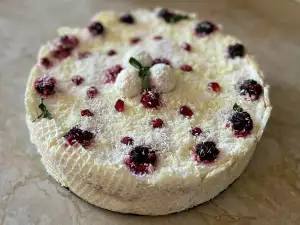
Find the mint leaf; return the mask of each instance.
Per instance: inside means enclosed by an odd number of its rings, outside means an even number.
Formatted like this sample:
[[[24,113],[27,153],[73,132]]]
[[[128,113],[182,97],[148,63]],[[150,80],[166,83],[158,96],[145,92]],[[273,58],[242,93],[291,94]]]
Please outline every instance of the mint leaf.
[[[139,77],[141,78],[142,84],[142,88],[143,90],[147,90],[150,89],[150,67],[143,67],[141,63],[137,60],[135,58],[131,57],[129,60],[129,62],[131,65],[139,70]]]
[[[150,88],[150,73],[147,73],[142,80],[142,89],[145,90],[149,90]]]
[[[243,110],[236,102],[233,107],[233,110],[239,112],[243,112]]]
[[[53,118],[51,113],[48,110],[45,104],[44,103],[44,99],[41,99],[41,102],[38,107],[39,107],[39,109],[43,112],[37,117],[38,118],[32,121],[34,122],[39,119],[41,118],[45,118],[51,120]]]
[[[182,20],[188,19],[190,18],[186,15],[173,14],[173,15],[168,18],[168,22],[171,23],[176,23]]]
[[[139,61],[132,57],[129,59],[129,63],[134,67],[137,69],[141,70],[142,68],[143,70],[143,67]]]
[[[47,111],[47,109],[44,103],[43,102],[44,99],[41,99],[41,102],[38,107],[39,107],[39,108],[42,112]]]
[[[47,110],[47,112],[46,110],[43,116],[43,118],[45,118],[51,120],[53,118],[51,113]]]

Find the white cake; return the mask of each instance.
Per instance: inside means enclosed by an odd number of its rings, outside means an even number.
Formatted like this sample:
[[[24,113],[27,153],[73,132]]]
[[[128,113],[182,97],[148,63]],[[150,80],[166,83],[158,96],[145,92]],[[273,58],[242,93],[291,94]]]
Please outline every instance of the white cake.
[[[269,86],[264,82],[262,73],[253,59],[238,39],[221,33],[221,27],[215,23],[199,19],[196,15],[174,10],[158,9],[153,11],[145,10],[137,10],[127,14],[112,12],[101,12],[94,17],[86,28],[71,28],[65,27],[58,29],[59,37],[41,47],[37,62],[30,74],[25,95],[26,115],[32,142],[36,145],[48,173],[63,186],[67,187],[78,196],[90,203],[103,208],[119,212],[146,215],[162,215],[181,211],[200,204],[213,198],[230,185],[245,169],[263,132],[271,111],[271,107],[268,94]]]

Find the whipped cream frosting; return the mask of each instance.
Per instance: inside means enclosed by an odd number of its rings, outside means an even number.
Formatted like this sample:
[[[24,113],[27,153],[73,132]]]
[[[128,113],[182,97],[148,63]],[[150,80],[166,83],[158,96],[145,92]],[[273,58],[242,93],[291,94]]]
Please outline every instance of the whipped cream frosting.
[[[120,22],[121,13],[113,12],[100,12],[91,21],[100,21],[104,27],[104,33],[97,36],[91,34],[88,28],[73,28],[63,27],[58,30],[59,36],[75,36],[79,41],[64,60],[50,58],[53,65],[47,66],[41,64],[41,59],[50,57],[56,47],[58,42],[52,41],[42,46],[38,56],[38,62],[33,68],[29,77],[25,98],[27,113],[27,121],[32,140],[41,154],[43,162],[48,172],[61,184],[68,187],[76,194],[91,203],[101,207],[120,212],[153,215],[167,214],[189,208],[212,198],[224,189],[239,176],[248,163],[266,125],[271,109],[268,93],[269,87],[264,81],[263,75],[251,55],[231,58],[228,54],[228,47],[241,41],[222,32],[218,24],[214,32],[201,36],[195,34],[195,26],[202,21],[193,14],[173,11],[190,17],[171,24],[158,16],[161,9],[152,11],[141,9],[130,12],[134,19],[133,25]],[[155,151],[157,159],[151,172],[137,174],[130,170],[124,161],[134,146],[149,146]],[[150,84],[161,95],[161,106],[156,109],[145,108],[140,102],[142,81],[138,70],[129,63],[130,57],[134,57],[145,67],[149,67]],[[247,137],[237,137],[229,125],[235,103],[249,114],[253,122],[253,128]],[[195,145],[211,140],[215,143],[220,153],[214,161],[209,163],[195,161]],[[92,144],[85,148],[79,144],[71,145],[66,141],[66,133],[75,126],[94,135]],[[240,94],[239,85],[248,79],[254,80],[262,86],[263,92],[256,101]],[[35,80],[41,76],[49,76],[55,78],[55,93],[50,96],[40,96],[35,87]],[[44,118],[32,122],[40,112],[38,107],[41,97],[53,117],[52,121]],[[181,106],[187,106],[194,112],[191,117],[180,115]],[[157,130],[152,127],[151,121],[158,118],[163,121],[163,126]],[[123,112],[116,110],[116,103],[120,98],[125,103]],[[125,137],[132,137],[134,145],[126,145],[119,140]],[[220,90],[216,93],[208,85],[213,82],[220,84]],[[83,81],[77,86],[72,81],[73,76],[80,76]],[[87,93],[92,86],[98,91],[92,99]],[[201,128],[202,134],[192,135],[191,130],[195,127]],[[88,108],[94,116],[82,116],[81,111]],[[192,47],[190,51],[182,46],[187,43]],[[108,54],[112,50],[116,53]],[[166,207],[156,206],[162,204]]]

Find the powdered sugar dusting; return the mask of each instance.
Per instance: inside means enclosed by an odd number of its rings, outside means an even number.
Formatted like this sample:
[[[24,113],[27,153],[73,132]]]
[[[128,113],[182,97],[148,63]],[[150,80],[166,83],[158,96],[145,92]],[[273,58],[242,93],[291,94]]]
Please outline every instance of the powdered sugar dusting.
[[[224,161],[216,160],[213,165],[206,166],[202,165],[198,166],[192,158],[192,149],[198,142],[213,140],[221,152],[221,157],[233,156],[249,150],[256,141],[265,110],[263,98],[255,102],[249,101],[239,94],[236,87],[239,82],[248,79],[254,79],[263,86],[263,81],[260,77],[254,64],[248,54],[243,58],[229,59],[226,53],[228,45],[241,42],[231,36],[225,35],[218,31],[206,37],[198,38],[193,33],[193,28],[198,20],[194,19],[183,21],[170,27],[156,17],[155,13],[147,11],[137,11],[132,14],[138,22],[136,25],[126,27],[118,22],[118,13],[107,13],[94,18],[101,20],[106,26],[107,32],[105,36],[97,39],[86,36],[86,29],[63,29],[66,34],[78,35],[81,44],[78,51],[91,53],[88,57],[78,59],[77,54],[69,57],[46,71],[41,68],[42,72],[56,79],[58,92],[55,97],[47,102],[54,117],[64,130],[68,130],[73,126],[78,125],[81,129],[90,131],[95,134],[95,143],[89,147],[90,153],[97,164],[123,165],[124,158],[133,146],[142,145],[150,146],[157,153],[158,159],[154,176],[158,177],[166,172],[174,171],[185,174],[195,170],[200,171],[219,166]],[[140,82],[137,72],[133,73],[137,76],[129,82],[125,89],[127,94],[116,91],[119,84],[116,76],[117,83],[107,83],[104,78],[106,70],[120,63],[125,72],[130,70],[132,66],[128,64],[127,60],[137,52],[143,52],[140,56],[143,66],[151,66],[151,59],[166,59],[171,62],[172,67],[152,69],[152,73],[164,74],[167,70],[167,78],[158,80],[161,90],[162,106],[158,109],[145,109],[140,102]],[[236,103],[251,115],[254,123],[254,129],[248,138],[236,138],[226,124],[232,112],[232,107]],[[179,112],[179,108],[186,105],[194,112],[190,118],[183,117]],[[209,91],[208,86],[209,82],[218,82],[222,88],[218,94]],[[92,99],[87,99],[86,92],[89,87],[96,87],[99,93]],[[154,129],[151,124],[152,119],[161,118],[164,122],[164,126],[159,129]],[[124,101],[125,110],[120,113],[115,108],[115,102],[120,98]],[[134,145],[125,145],[120,142],[122,137],[133,137]],[[88,109],[94,113],[94,117],[82,117],[79,112],[83,109]],[[79,85],[74,85],[71,78],[76,75],[80,76],[85,80]],[[196,137],[191,134],[191,129],[196,126],[200,127],[203,133]],[[191,43],[193,47],[191,53],[184,50],[181,44],[186,42]],[[192,66],[192,71],[186,72],[180,70],[180,66],[186,64]],[[48,43],[43,49],[40,58],[44,56],[51,48]],[[134,37],[138,37],[142,40],[133,46],[129,42]],[[106,53],[113,48],[118,54],[110,56]],[[163,36],[161,40],[153,40],[153,36]],[[33,99],[36,93],[31,93]],[[167,84],[160,84],[161,80]]]

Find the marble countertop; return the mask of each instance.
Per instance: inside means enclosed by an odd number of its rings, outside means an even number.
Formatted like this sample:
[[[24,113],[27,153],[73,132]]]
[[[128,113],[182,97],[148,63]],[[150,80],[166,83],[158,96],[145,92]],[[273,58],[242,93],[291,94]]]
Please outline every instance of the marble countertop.
[[[121,1],[89,0],[83,1],[61,0],[0,0],[0,160],[0,224],[11,225],[19,224],[26,225],[68,224],[135,225],[177,225],[184,224],[195,225],[210,224],[267,225],[300,224],[300,71],[300,5],[298,0],[234,0],[190,1],[168,0],[157,1],[125,0]],[[56,36],[55,29],[62,25],[84,26],[92,15],[101,9],[113,9],[121,11],[139,7],[153,7],[157,5],[198,12],[201,17],[214,20],[223,24],[226,31],[240,38],[257,58],[271,87],[271,98],[274,108],[266,130],[249,166],[243,175],[223,193],[213,200],[205,204],[184,212],[168,216],[156,217],[145,217],[119,214],[100,209],[86,203],[63,188],[47,175],[40,161],[40,157],[31,143],[25,123],[23,97],[28,73],[35,60],[36,53],[42,43]]]

